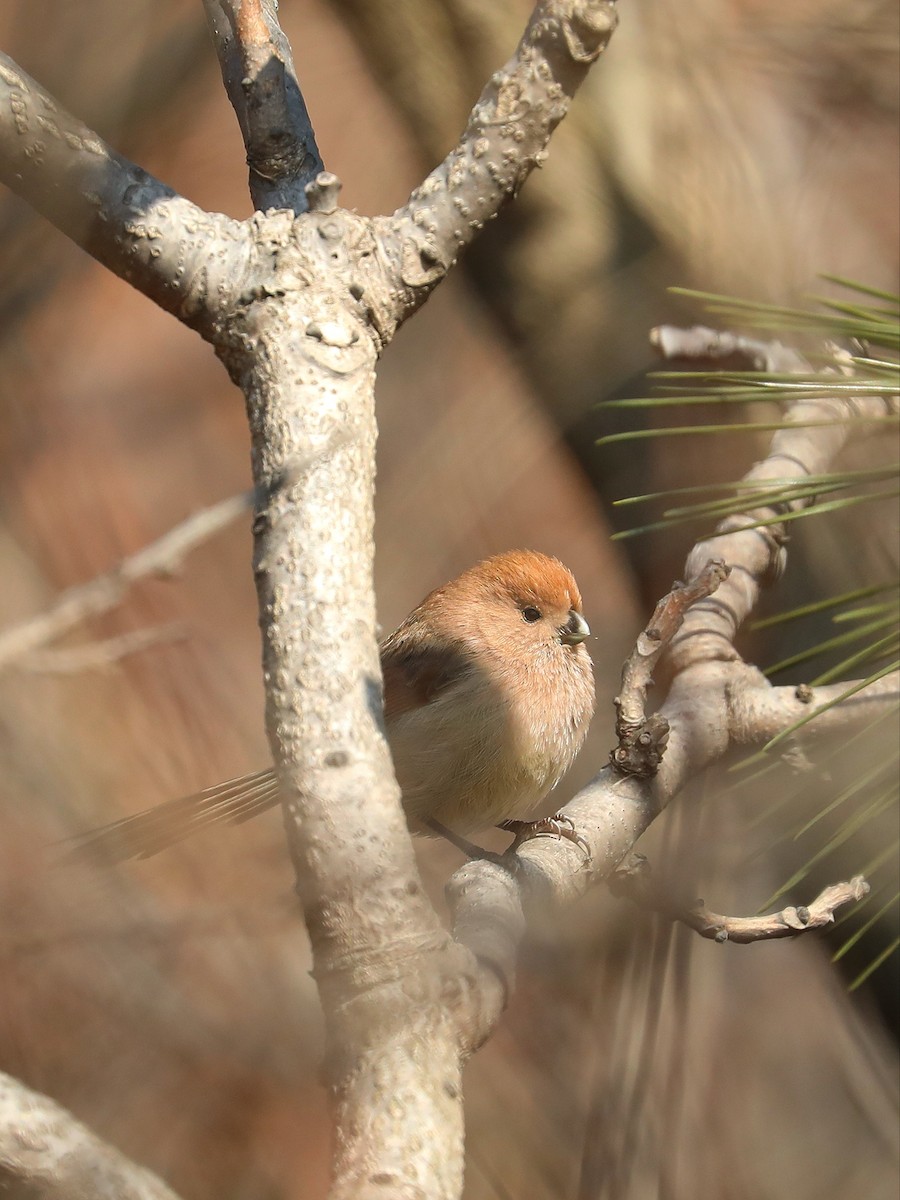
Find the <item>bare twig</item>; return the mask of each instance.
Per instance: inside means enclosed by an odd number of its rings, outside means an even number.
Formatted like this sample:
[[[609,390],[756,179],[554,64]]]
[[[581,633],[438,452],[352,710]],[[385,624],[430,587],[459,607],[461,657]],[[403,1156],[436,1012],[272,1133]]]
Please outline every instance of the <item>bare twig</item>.
[[[652,675],[662,656],[683,623],[686,611],[693,603],[712,594],[731,571],[722,560],[711,560],[695,578],[686,583],[678,583],[658,604],[648,625],[640,635],[624,666],[620,691],[613,701],[617,711],[616,730],[619,745],[610,753],[610,761],[622,774],[649,777],[656,774],[668,736],[669,724],[662,714],[645,715],[646,694],[652,682]]]
[[[234,496],[197,512],[134,554],[127,557],[110,571],[86,583],[68,589],[43,613],[0,632],[0,671],[68,632],[89,617],[107,612],[119,604],[129,587],[139,579],[153,575],[171,575],[177,570],[188,553],[231,523],[251,507],[255,493],[249,492]],[[127,636],[143,638],[146,645],[147,633]],[[136,643],[127,653],[140,647]],[[83,650],[66,653],[84,654]]]
[[[157,1176],[131,1162],[115,1149],[98,1138],[65,1109],[6,1074],[0,1074],[0,1191],[10,1187],[13,1196],[40,1197],[44,1200],[179,1200]]]
[[[47,674],[73,674],[88,670],[108,670],[124,658],[166,642],[170,642],[187,637],[187,632],[183,626],[171,623],[166,625],[137,630],[100,641],[65,649],[53,650],[34,650],[13,661],[15,666],[28,671]]]
[[[684,924],[705,938],[721,943],[728,941],[747,944],[758,941],[779,939],[825,928],[834,923],[834,913],[839,907],[862,900],[870,891],[869,885],[861,875],[825,888],[808,906],[789,906],[775,913],[746,917],[734,917],[712,912],[700,901],[688,908],[678,906],[650,881],[649,866],[643,856],[635,855],[631,861],[611,875],[608,882],[611,891],[643,907]]]
[[[775,340],[762,340],[702,326],[694,326],[687,329],[665,325],[651,329],[650,342],[665,359],[707,360],[715,361],[733,357],[746,359],[754,370],[776,373],[797,373],[809,370],[809,364],[798,351]]]
[[[307,108],[298,83],[290,46],[278,22],[276,0],[204,0],[207,18],[219,58],[224,84],[240,125],[250,170],[249,186],[252,199],[258,210],[289,209],[297,213],[306,211],[305,187],[323,168]]]

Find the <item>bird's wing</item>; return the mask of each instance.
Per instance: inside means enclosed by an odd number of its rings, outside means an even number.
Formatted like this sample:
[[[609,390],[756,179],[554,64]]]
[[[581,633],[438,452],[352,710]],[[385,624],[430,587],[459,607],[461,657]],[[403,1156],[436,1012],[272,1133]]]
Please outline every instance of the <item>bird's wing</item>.
[[[381,647],[381,661],[384,685],[384,715],[389,728],[392,720],[410,711],[427,705],[469,676],[472,670],[471,661],[459,645],[450,643],[436,643],[433,636],[426,645],[415,632],[408,632],[404,624]]]

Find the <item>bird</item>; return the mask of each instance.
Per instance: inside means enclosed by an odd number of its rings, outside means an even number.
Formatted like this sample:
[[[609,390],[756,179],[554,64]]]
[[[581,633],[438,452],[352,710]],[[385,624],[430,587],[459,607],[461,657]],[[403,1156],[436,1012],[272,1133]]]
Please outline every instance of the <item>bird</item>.
[[[575,576],[556,558],[531,550],[512,550],[483,559],[446,584],[433,590],[380,645],[385,727],[408,824],[413,833],[441,833],[468,850],[465,836],[497,825],[512,831],[517,845],[523,838],[549,832],[581,842],[564,817],[527,820],[569,769],[584,741],[595,705],[592,665],[585,643],[590,634]],[[269,768],[157,806],[74,837],[67,859],[101,858],[106,862],[148,857],[213,824],[243,822],[280,803],[275,770]]]

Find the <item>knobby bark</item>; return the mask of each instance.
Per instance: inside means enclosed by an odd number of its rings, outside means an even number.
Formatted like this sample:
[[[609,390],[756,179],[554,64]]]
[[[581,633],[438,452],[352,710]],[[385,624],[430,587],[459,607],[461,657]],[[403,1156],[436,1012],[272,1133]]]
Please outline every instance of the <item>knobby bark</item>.
[[[82,1125],[65,1109],[4,1073],[0,1073],[0,1194],[40,1197],[44,1200],[177,1200],[175,1194],[150,1172],[132,1163]]]
[[[209,0],[207,11],[226,83],[242,126],[255,203],[270,206],[244,223],[205,213],[121,157],[71,117],[7,58],[0,61],[0,177],[84,248],[209,341],[246,397],[255,488],[254,560],[263,642],[267,730],[284,798],[285,820],[329,1032],[329,1066],[337,1113],[334,1196],[457,1197],[463,1184],[461,1064],[472,1047],[470,1029],[490,1026],[503,1007],[503,982],[446,932],[421,888],[384,737],[372,577],[376,361],[400,324],[421,305],[463,249],[540,162],[550,134],[615,27],[615,6],[608,0],[544,0],[537,8],[514,57],[488,83],[459,145],[394,216],[369,220],[336,207],[338,180],[323,172],[274,6],[263,0]]]
[[[624,776],[611,765],[565,809],[591,848],[591,861],[571,842],[535,841],[518,849],[516,872],[488,863],[469,864],[451,880],[452,932],[446,930],[421,888],[384,737],[372,578],[376,363],[398,326],[422,304],[468,243],[541,162],[549,136],[616,25],[613,0],[542,0],[514,56],[487,84],[458,145],[392,217],[365,218],[337,207],[338,179],[319,170],[320,160],[286,44],[269,0],[206,0],[211,30],[244,137],[255,202],[269,207],[243,222],[203,212],[118,155],[66,113],[13,63],[0,58],[0,177],[93,255],[208,340],[244,393],[252,438],[254,562],[263,644],[267,730],[284,800],[285,821],[328,1030],[328,1068],[336,1109],[335,1198],[453,1198],[461,1193],[463,1169],[462,1065],[496,1026],[512,982],[527,898],[569,901],[610,872],[685,782],[736,742],[758,742],[761,728],[790,722],[795,703],[735,655],[730,640],[781,553],[774,522],[769,536],[739,528],[694,551],[687,575],[689,584],[712,557],[724,559],[732,572],[711,598],[689,610],[673,644],[678,674],[661,711],[670,735],[656,776]],[[807,429],[789,448],[791,460],[817,470],[836,448],[833,435]],[[883,704],[892,683],[884,681],[830,712],[832,722]],[[0,1132],[0,1143],[16,1136],[14,1115]],[[710,633],[708,618],[724,609],[730,614]]]

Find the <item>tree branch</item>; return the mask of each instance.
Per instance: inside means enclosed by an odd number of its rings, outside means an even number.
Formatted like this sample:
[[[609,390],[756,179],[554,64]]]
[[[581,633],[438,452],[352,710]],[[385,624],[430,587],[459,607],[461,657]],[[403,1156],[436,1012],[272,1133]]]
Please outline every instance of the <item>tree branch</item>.
[[[147,1170],[134,1164],[75,1119],[67,1110],[8,1075],[0,1072],[0,1192],[51,1200],[178,1200],[177,1196],[157,1177]]]
[[[618,22],[614,0],[540,0],[514,55],[492,78],[473,109],[461,141],[385,225],[383,233],[404,285],[400,320],[419,307],[486,222],[497,214],[503,204],[515,195],[533,169],[543,164],[548,139],[568,110],[569,104],[592,64],[607,46]]]
[[[59,107],[49,94],[9,58],[0,53],[0,180],[30,203],[67,236],[119,276],[207,338],[245,278],[251,244],[242,225],[222,215],[206,213],[112,150],[94,133]]]
[[[779,518],[809,506],[815,498],[808,496],[770,506],[759,505],[742,514],[734,514],[719,523],[713,536],[696,544],[685,567],[688,579],[711,557],[720,556],[733,568],[730,576],[713,598],[693,606],[671,648],[671,661],[676,670],[703,659],[735,659],[734,634],[756,605],[760,588],[779,579],[786,562],[784,530]],[[785,408],[784,427],[774,433],[767,456],[742,477],[756,495],[770,487],[781,494],[786,479],[822,474],[851,438],[871,431],[873,422],[896,416],[891,400],[874,394],[855,397],[836,396],[799,399]],[[801,355],[778,344],[720,334],[700,326],[687,331],[664,327],[653,332],[652,341],[666,357],[718,357],[739,351],[769,369],[805,373],[811,369]]]
[[[652,883],[648,862],[641,856],[634,856],[637,861],[614,872],[609,879],[610,890],[616,895],[624,897],[645,908],[682,923],[706,938],[721,943],[730,941],[742,944],[790,937],[827,927],[834,923],[834,911],[849,903],[858,902],[869,894],[870,887],[862,876],[826,887],[809,906],[789,906],[775,913],[746,917],[733,917],[711,912],[702,901],[689,908],[679,907]]]
[[[247,154],[250,193],[257,210],[289,209],[298,214],[306,210],[305,188],[323,169],[310,118],[298,82],[289,44],[277,20],[277,0],[204,0],[207,18],[220,63],[225,88],[237,116]]]
[[[735,357],[744,358],[753,370],[775,373],[801,373],[809,370],[809,365],[798,351],[775,340],[761,340],[703,326],[696,326],[686,329],[666,325],[652,329],[650,336],[651,343],[665,359],[707,360],[714,361]]]
[[[106,671],[124,658],[167,642],[184,639],[188,636],[184,627],[176,624],[170,624],[132,631],[109,638],[65,649],[32,651],[16,660],[17,665],[30,672],[49,674],[74,674],[89,670]]]
[[[803,735],[813,740],[850,734],[856,730],[873,723],[893,710],[900,711],[900,671],[894,670],[871,682],[851,681],[816,687],[808,685],[773,687],[769,684],[741,689],[729,698],[730,725],[733,741],[739,745],[760,745],[773,740],[804,720]]]
[[[833,733],[896,707],[897,680],[893,675],[868,685],[843,684],[821,689],[773,689],[760,671],[742,661],[731,643],[734,633],[753,608],[762,585],[783,571],[786,559],[778,522],[783,510],[762,508],[720,524],[718,536],[696,544],[687,559],[685,579],[696,580],[711,559],[721,557],[731,572],[708,599],[701,599],[684,611],[684,622],[671,641],[669,655],[675,674],[668,694],[657,715],[670,733],[655,777],[624,776],[612,766],[607,767],[562,810],[590,847],[590,862],[572,842],[537,838],[516,849],[514,872],[489,863],[470,862],[455,874],[447,888],[455,933],[511,986],[523,911],[536,900],[543,908],[571,903],[614,870],[646,829],[689,780],[720,759],[736,744],[759,744],[786,730],[808,712],[811,698],[820,707],[857,688],[806,726],[813,735],[819,720]],[[786,407],[786,426],[773,435],[768,456],[745,475],[759,491],[770,481],[782,490],[787,466],[801,477],[824,472],[853,430],[892,412],[889,401],[869,397],[799,400]],[[808,371],[803,358],[783,346],[767,351],[766,344],[714,335],[721,352],[765,355],[782,370]],[[667,339],[681,354],[689,344],[708,355],[712,332],[703,330],[695,342]],[[474,1042],[491,1034],[488,1026],[472,1033]],[[757,529],[742,528],[758,521],[771,522]]]
[[[111,570],[86,583],[69,588],[43,613],[0,631],[0,671],[67,633],[88,618],[107,612],[118,605],[129,588],[139,579],[153,575],[171,575],[179,568],[185,556],[197,546],[230,524],[251,507],[255,493],[248,492],[227,499],[197,512],[134,554],[127,557]]]

